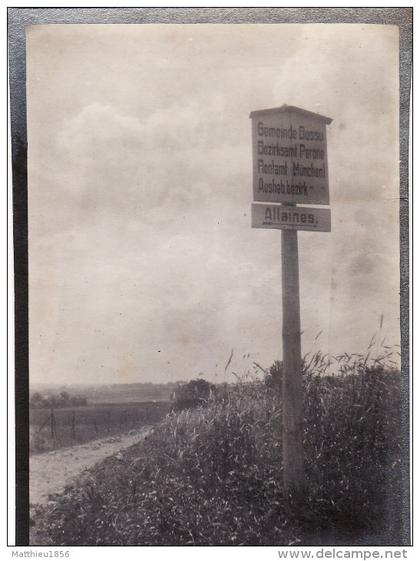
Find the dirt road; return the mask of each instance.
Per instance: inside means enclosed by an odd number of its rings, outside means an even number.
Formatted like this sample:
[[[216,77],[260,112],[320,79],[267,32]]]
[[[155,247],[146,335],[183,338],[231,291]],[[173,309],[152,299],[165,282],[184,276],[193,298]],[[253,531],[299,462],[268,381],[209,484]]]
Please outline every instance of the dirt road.
[[[100,461],[111,455],[116,454],[121,450],[137,443],[146,437],[151,431],[151,427],[143,427],[142,429],[123,435],[104,438],[81,445],[36,455],[30,457],[30,504],[47,504],[50,495],[64,492],[66,486],[71,485],[85,470],[90,468]]]

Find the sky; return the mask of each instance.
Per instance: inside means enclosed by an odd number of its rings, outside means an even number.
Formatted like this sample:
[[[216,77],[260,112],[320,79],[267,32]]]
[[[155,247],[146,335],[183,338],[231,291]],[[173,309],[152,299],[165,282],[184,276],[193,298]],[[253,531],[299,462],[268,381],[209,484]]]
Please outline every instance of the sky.
[[[249,25],[74,25],[37,25],[27,28],[28,169],[30,383],[88,383],[167,382],[203,376],[212,381],[230,381],[248,371],[256,361],[266,368],[282,355],[281,262],[281,231],[251,228],[252,176],[251,111],[289,104],[333,118],[327,130],[332,233],[299,232],[299,247],[302,353],[365,353],[373,335],[387,346],[399,345],[399,259],[398,28],[393,26],[313,24]],[[232,362],[224,371],[233,348]]]

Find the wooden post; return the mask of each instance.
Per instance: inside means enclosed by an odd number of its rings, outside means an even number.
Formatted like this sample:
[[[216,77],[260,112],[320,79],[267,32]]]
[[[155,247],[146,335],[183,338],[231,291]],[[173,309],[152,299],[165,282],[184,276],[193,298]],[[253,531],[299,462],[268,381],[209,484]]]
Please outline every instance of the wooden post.
[[[56,440],[57,438],[56,423],[54,409],[52,406],[50,409],[50,424],[51,434],[51,438]]]
[[[283,419],[282,433],[283,443],[283,479],[285,491],[294,502],[302,498],[304,486],[302,399],[302,379],[299,282],[298,243],[296,230],[282,230],[282,289],[283,323],[282,335],[283,345],[283,372],[282,395]]]
[[[75,418],[75,413],[73,410],[72,414],[71,425],[71,429],[72,439],[75,443],[76,439]]]
[[[50,431],[51,439],[55,438],[54,437],[54,414],[52,406],[50,409]]]
[[[282,439],[284,479],[284,489],[293,504],[295,512],[304,506],[305,482],[303,444],[302,376],[298,248],[297,231],[331,232],[331,211],[305,205],[329,205],[328,161],[327,156],[327,126],[332,122],[331,118],[284,103],[282,106],[250,112],[252,128],[253,188],[252,227],[282,229],[282,245],[283,363],[282,404],[283,410]],[[315,171],[306,176],[307,165]],[[304,140],[305,144],[298,147],[298,143]]]

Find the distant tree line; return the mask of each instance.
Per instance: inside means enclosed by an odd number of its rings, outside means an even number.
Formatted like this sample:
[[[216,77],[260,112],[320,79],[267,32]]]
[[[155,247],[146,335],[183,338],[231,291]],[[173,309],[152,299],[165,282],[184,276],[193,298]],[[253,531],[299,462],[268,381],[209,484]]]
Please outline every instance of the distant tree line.
[[[87,406],[87,399],[84,397],[76,395],[72,397],[67,391],[63,391],[58,394],[43,395],[38,392],[36,392],[31,396],[30,401],[30,406],[35,409],[48,408],[60,408],[76,406]]]

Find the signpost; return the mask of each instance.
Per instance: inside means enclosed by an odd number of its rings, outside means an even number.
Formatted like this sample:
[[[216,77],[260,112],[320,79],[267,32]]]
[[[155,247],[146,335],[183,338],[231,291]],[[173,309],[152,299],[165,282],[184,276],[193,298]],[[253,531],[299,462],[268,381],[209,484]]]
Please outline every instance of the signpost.
[[[312,205],[329,205],[329,196],[326,127],[333,119],[292,106],[285,105],[276,108],[252,112],[253,180],[253,193],[256,203],[252,203],[252,227],[282,229],[282,243],[283,372],[282,393],[283,422],[282,427],[283,451],[283,478],[285,491],[296,501],[302,498],[305,485],[303,455],[301,327],[300,319],[298,244],[297,231],[331,232],[331,209],[295,206],[301,203]]]

